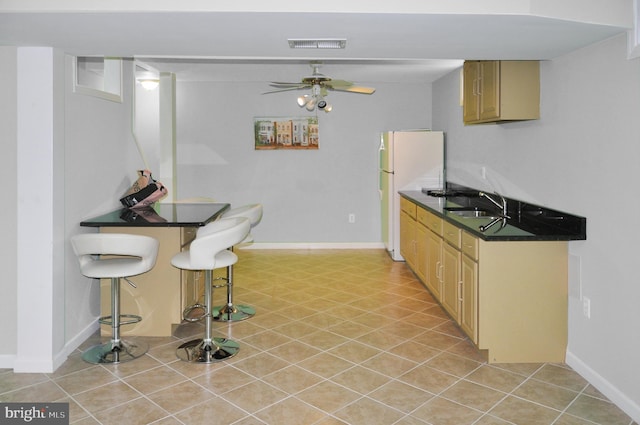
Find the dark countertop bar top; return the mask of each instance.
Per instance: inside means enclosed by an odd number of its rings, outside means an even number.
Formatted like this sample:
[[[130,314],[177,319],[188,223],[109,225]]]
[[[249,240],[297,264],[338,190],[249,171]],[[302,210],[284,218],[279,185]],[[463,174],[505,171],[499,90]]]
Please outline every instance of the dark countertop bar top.
[[[157,203],[150,207],[136,209],[128,208],[123,208],[92,218],[82,221],[80,225],[86,227],[197,227],[203,226],[219,217],[230,208],[230,204],[226,203]]]
[[[487,226],[493,218],[480,217],[476,218],[465,218],[444,209],[454,207],[476,207],[494,211],[498,211],[496,207],[483,198],[476,196],[468,196],[469,193],[476,193],[479,191],[466,188],[468,190],[455,193],[451,196],[431,196],[421,191],[399,191],[400,195],[468,232],[486,241],[557,241],[586,240],[586,218],[507,198],[509,218],[505,220],[503,228],[500,221],[483,232],[478,227]]]

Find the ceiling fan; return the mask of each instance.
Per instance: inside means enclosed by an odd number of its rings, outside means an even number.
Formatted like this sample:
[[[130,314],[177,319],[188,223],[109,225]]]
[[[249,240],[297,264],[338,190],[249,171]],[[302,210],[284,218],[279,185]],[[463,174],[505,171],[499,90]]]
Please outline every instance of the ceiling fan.
[[[331,111],[332,107],[328,104],[324,98],[328,93],[329,90],[341,91],[362,94],[371,94],[375,92],[375,88],[365,87],[356,85],[352,82],[343,80],[335,80],[330,77],[324,75],[319,72],[320,63],[312,62],[310,65],[313,71],[311,76],[304,77],[300,82],[271,82],[270,85],[279,89],[263,93],[266,94],[309,88],[311,89],[311,95],[304,95],[297,98],[298,105],[312,111],[317,107],[327,112]]]

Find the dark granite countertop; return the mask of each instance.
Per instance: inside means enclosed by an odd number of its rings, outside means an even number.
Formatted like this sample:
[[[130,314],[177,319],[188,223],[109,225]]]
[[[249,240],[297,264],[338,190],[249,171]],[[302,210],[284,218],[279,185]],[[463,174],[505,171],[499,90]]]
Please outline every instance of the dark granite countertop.
[[[152,206],[138,209],[126,208],[119,209],[99,216],[84,220],[79,225],[86,227],[196,227],[203,226],[219,217],[223,213],[231,207],[228,203],[157,203]]]
[[[509,218],[504,221],[500,220],[483,232],[479,226],[486,226],[492,222],[492,218],[481,217],[475,218],[464,218],[445,209],[459,207],[476,207],[496,212],[498,216],[498,208],[485,199],[477,196],[478,191],[467,188],[463,190],[450,191],[451,196],[431,196],[421,191],[399,191],[401,196],[419,205],[468,232],[486,241],[555,241],[586,240],[586,218],[507,198]]]

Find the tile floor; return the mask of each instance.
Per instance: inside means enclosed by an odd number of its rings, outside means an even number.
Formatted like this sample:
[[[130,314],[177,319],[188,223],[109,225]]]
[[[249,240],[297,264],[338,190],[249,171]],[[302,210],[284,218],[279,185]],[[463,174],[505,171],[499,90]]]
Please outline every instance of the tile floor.
[[[557,425],[634,424],[632,420],[565,364],[485,364],[473,347],[403,263],[394,263],[382,250],[345,250],[281,251],[237,250],[241,260],[236,266],[236,300],[256,307],[257,315],[247,321],[215,325],[216,336],[230,337],[242,345],[237,357],[210,365],[184,363],[175,358],[175,348],[192,332],[201,332],[199,325],[180,327],[180,337],[146,338],[152,347],[146,356],[120,365],[90,365],[82,361],[78,350],[54,374],[15,374],[10,370],[0,370],[0,401],[69,401],[71,424],[226,424],[323,425],[343,424],[452,425],[553,424]],[[84,344],[83,349],[96,342],[97,336]],[[222,302],[223,291],[216,294]]]

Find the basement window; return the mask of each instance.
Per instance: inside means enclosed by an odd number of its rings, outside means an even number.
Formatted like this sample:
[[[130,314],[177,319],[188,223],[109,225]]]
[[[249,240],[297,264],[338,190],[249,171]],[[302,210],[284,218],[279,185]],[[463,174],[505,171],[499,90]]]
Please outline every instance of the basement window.
[[[122,103],[122,60],[118,58],[90,57],[73,57],[73,88],[75,93],[101,98],[107,100]]]

